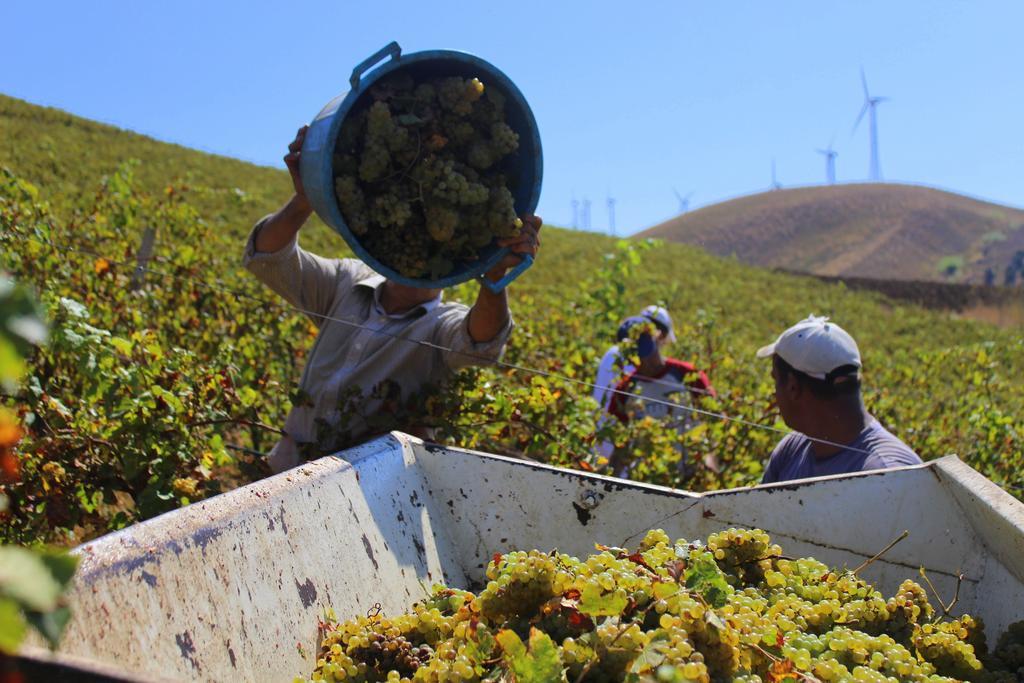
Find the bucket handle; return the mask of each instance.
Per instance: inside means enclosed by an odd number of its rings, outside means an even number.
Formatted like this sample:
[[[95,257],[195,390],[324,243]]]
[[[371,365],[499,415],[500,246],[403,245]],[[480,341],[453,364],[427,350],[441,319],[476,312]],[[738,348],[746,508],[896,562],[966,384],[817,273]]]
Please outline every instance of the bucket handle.
[[[481,275],[480,279],[485,286],[491,291],[496,294],[502,291],[526,270],[533,265],[534,259],[532,255],[528,254],[516,254],[521,257],[521,262],[513,268],[503,277],[498,282],[493,282]],[[505,248],[503,251],[507,253],[509,249]]]
[[[386,56],[390,56],[393,60],[399,59],[401,55],[401,48],[396,41],[393,41],[369,57],[358,64],[353,70],[350,80],[350,85],[353,90],[358,88],[361,76],[369,69]]]

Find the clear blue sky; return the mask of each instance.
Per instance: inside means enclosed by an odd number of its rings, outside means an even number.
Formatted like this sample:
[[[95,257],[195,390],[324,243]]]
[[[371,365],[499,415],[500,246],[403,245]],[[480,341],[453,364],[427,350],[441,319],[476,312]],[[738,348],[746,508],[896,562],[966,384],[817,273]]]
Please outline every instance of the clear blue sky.
[[[282,167],[280,159],[295,130],[344,88],[353,65],[393,39],[407,52],[438,48],[466,49],[491,61],[516,81],[534,108],[545,147],[545,180],[539,213],[552,224],[569,224],[571,196],[593,200],[592,228],[607,229],[606,193],[616,197],[619,234],[634,232],[674,215],[678,205],[671,188],[693,193],[693,207],[768,187],[773,156],[782,185],[816,184],[824,179],[824,159],[813,150],[834,140],[839,181],[860,180],[868,174],[867,126],[850,135],[862,98],[858,69],[864,67],[872,92],[894,98],[880,107],[881,166],[885,179],[929,184],[1019,206],[1024,204],[1024,39],[1024,2],[915,1],[799,2],[466,2],[394,0],[387,2],[168,2],[7,0],[0,5],[0,92],[200,149]]]

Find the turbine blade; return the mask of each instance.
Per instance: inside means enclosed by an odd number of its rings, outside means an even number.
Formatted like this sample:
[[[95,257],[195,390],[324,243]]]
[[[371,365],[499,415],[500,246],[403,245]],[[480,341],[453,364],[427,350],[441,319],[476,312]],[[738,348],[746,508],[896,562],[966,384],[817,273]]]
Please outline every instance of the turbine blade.
[[[858,129],[859,124],[870,107],[870,102],[866,101],[861,110],[853,126],[851,131],[851,135]]]
[[[864,70],[862,65],[861,70],[861,77],[864,94],[866,99],[870,99],[869,91]]]
[[[676,188],[672,187],[673,191],[677,199],[681,202],[683,201],[683,198]]]

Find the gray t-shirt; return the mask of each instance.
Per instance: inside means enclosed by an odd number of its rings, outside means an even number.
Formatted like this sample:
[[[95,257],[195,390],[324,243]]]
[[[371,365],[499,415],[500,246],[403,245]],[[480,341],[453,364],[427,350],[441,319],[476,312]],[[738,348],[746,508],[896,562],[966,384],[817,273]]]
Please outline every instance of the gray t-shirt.
[[[816,457],[812,449],[812,441],[802,433],[794,432],[783,438],[774,449],[761,483],[768,483],[920,464],[922,459],[899,439],[883,427],[875,418],[871,417],[868,423],[855,440],[844,449],[833,455],[823,458]]]

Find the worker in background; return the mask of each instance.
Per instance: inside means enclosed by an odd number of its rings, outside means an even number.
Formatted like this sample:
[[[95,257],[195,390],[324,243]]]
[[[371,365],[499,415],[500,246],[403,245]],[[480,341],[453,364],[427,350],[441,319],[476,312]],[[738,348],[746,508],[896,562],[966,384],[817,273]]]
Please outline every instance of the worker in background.
[[[811,316],[782,333],[774,343],[759,349],[757,357],[771,357],[776,401],[784,422],[795,431],[782,439],[772,453],[762,481],[767,483],[919,464],[922,460],[914,451],[887,430],[866,410],[861,393],[861,358],[857,344],[848,333],[825,317]]]
[[[613,393],[611,390],[625,377],[636,369],[622,355],[619,345],[624,339],[625,331],[629,328],[626,320],[621,324],[617,334],[616,343],[607,350],[600,361],[592,395],[603,413],[606,409]],[[637,316],[651,321],[658,329],[656,341],[659,347],[677,341],[672,320],[667,309],[661,306],[649,305]]]
[[[305,311],[319,330],[304,367],[298,395],[284,426],[284,436],[270,453],[270,467],[277,473],[312,458],[333,453],[381,431],[374,419],[429,388],[441,386],[460,368],[492,362],[500,357],[513,325],[505,291],[495,294],[482,285],[473,307],[442,301],[442,290],[410,287],[384,278],[357,259],[327,259],[305,251],[297,243],[297,234],[312,213],[299,172],[301,150],[307,128],[300,128],[284,159],[293,181],[294,194],[281,209],[257,222],[245,245],[244,264],[253,274],[292,305]],[[520,254],[538,254],[541,219],[526,215],[520,236],[498,242],[511,250],[508,256],[483,276],[495,282],[521,261]]]
[[[627,376],[635,371],[635,367],[623,356],[619,345],[625,340],[633,318],[624,320],[616,332],[616,344],[609,347],[600,361],[593,389],[592,396],[600,407],[596,425],[600,429],[608,415],[608,404],[614,393],[613,389]],[[640,315],[635,317],[647,319],[657,327],[658,331],[656,342],[660,348],[669,343],[674,343],[676,338],[671,317],[665,307],[650,305],[643,309]],[[605,458],[610,458],[615,446],[609,441],[601,441],[595,448],[596,453]]]
[[[645,317],[629,318],[624,325],[625,339],[621,343],[625,352],[638,358],[638,364],[617,386],[608,403],[608,413],[625,422],[651,417],[665,422],[675,428],[681,436],[676,445],[680,455],[678,470],[683,480],[692,475],[696,464],[691,462],[682,435],[697,425],[692,404],[706,396],[714,396],[715,392],[706,374],[687,362],[663,356],[656,340],[661,331],[651,319]],[[629,446],[615,450],[610,461],[613,474],[622,477],[627,476],[632,464],[628,459]],[[704,466],[717,470],[717,462],[710,456],[703,459]]]

